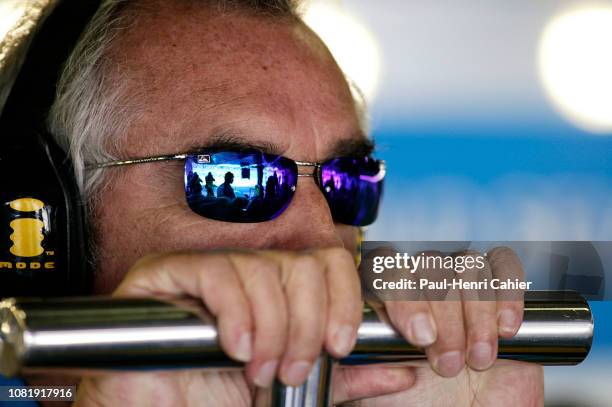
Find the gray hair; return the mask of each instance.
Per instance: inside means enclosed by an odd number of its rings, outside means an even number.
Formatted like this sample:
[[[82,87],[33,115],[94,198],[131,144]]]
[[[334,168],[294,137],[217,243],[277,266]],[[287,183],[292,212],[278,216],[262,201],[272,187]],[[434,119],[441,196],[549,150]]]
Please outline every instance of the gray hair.
[[[129,27],[133,20],[132,16],[127,13],[127,7],[139,2],[135,0],[104,0],[86,28],[65,65],[58,83],[56,97],[48,116],[48,129],[58,143],[67,153],[72,161],[78,186],[84,199],[90,199],[95,191],[104,183],[103,169],[86,169],[88,165],[119,159],[108,151],[117,151],[121,140],[117,135],[124,133],[128,126],[130,113],[134,112],[134,105],[130,103],[124,84],[118,81],[110,83],[112,74],[110,66],[105,58],[114,40],[121,31]],[[298,13],[297,0],[180,0],[193,3],[197,2],[225,10],[237,9],[264,15],[297,17]]]

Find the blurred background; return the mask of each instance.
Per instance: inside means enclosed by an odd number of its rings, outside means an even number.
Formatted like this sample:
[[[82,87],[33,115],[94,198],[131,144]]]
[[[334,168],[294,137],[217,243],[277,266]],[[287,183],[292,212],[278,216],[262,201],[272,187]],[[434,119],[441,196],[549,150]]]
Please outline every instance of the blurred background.
[[[306,6],[306,20],[324,38],[347,75],[359,86],[368,106],[370,131],[389,168],[383,207],[379,220],[367,231],[368,240],[612,240],[612,1],[556,0],[439,0],[433,1],[395,0],[311,0]],[[551,406],[612,406],[612,302],[592,302],[596,323],[595,343],[588,359],[578,367],[546,367],[546,405]]]

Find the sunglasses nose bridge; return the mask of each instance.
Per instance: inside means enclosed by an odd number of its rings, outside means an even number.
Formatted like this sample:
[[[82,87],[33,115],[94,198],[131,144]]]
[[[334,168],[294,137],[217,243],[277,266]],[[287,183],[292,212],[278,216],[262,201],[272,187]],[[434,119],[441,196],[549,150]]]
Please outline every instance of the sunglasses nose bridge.
[[[307,162],[296,161],[297,170],[298,170],[297,176],[300,177],[312,177],[316,178],[318,172],[319,164],[315,163]]]

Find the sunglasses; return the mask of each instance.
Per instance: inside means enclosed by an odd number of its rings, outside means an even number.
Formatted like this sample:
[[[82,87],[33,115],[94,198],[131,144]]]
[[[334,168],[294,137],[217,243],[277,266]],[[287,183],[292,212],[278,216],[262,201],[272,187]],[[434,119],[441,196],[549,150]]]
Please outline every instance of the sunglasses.
[[[385,174],[385,163],[368,155],[339,157],[321,163],[295,161],[282,156],[252,150],[248,151],[209,151],[190,154],[181,154],[111,162],[97,165],[93,168],[171,160],[184,160],[184,184],[187,203],[191,210],[203,217],[219,221],[249,223],[262,222],[275,219],[288,207],[295,193],[298,177],[313,177],[326,199],[335,222],[357,226],[365,226],[375,222],[382,193]],[[299,171],[300,167],[311,170],[308,172]]]

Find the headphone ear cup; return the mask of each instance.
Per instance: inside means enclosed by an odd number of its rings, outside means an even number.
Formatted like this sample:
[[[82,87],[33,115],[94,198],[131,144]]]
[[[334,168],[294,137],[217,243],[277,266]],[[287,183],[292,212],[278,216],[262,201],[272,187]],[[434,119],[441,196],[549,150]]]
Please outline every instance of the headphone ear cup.
[[[4,59],[15,66],[0,68],[0,111],[0,271],[0,296],[52,296],[88,294],[92,292],[84,207],[80,200],[70,161],[45,130],[45,120],[55,96],[57,83],[63,66],[88,22],[100,4],[100,0],[69,0],[47,3],[44,12],[34,14],[36,27],[16,49],[20,50],[19,58]],[[7,71],[12,77],[4,76]]]
[[[89,269],[83,205],[81,205],[70,164],[59,147],[47,137],[40,137],[32,146],[3,149],[0,159],[0,201],[2,205],[0,212],[0,297],[13,296],[44,296],[83,295],[91,292],[91,281]]]
[[[91,295],[93,290],[93,277],[90,252],[90,246],[87,210],[86,204],[81,198],[79,189],[76,182],[74,169],[71,161],[64,152],[55,142],[51,136],[46,133],[37,138],[50,166],[54,171],[55,180],[57,183],[58,203],[63,205],[63,210],[57,212],[56,219],[58,230],[62,234],[57,238],[61,246],[58,259],[60,266],[64,268],[64,278],[67,282],[67,287],[59,290],[65,295]]]

